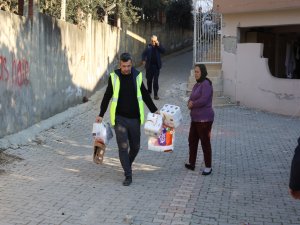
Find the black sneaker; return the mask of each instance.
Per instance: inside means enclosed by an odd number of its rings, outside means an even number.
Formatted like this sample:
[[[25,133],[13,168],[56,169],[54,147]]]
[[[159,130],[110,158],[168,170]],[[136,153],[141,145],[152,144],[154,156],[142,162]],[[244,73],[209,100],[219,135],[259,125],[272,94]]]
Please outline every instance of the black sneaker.
[[[195,166],[193,166],[189,164],[185,164],[185,167],[190,170],[194,171],[195,170]]]
[[[127,176],[123,182],[123,186],[129,186],[132,182],[132,177],[131,176]]]
[[[159,97],[158,96],[154,96],[155,101],[156,100],[159,100]]]

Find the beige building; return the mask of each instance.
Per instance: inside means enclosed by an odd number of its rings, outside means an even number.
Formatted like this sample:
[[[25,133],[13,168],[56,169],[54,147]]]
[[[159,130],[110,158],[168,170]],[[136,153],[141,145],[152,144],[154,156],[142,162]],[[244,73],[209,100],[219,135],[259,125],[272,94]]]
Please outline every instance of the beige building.
[[[292,116],[300,116],[300,0],[254,0],[250,1],[240,0],[214,0],[214,10],[222,14],[223,18],[222,25],[222,50],[221,54],[222,58],[223,84],[224,95],[228,96],[234,101],[239,102],[243,105],[271,112]]]

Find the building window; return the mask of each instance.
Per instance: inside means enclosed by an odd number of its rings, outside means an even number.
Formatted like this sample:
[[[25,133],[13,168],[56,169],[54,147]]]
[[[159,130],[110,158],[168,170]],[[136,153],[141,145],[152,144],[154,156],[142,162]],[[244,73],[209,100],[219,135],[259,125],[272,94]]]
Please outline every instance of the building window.
[[[264,47],[263,52],[263,57],[268,59],[269,68],[272,75],[279,78],[300,79],[300,25],[290,25],[288,26],[280,26],[262,27],[240,28],[240,43],[263,43]]]

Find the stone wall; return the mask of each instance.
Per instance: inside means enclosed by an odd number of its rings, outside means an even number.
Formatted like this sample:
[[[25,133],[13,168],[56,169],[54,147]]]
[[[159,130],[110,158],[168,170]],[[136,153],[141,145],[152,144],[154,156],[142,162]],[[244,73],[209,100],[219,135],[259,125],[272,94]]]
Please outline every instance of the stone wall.
[[[98,89],[106,83],[110,71],[117,67],[119,54],[127,50],[133,55],[135,65],[140,65],[142,52],[150,38],[151,34],[157,34],[161,42],[170,53],[192,45],[193,36],[192,31],[186,31],[170,29],[162,26],[153,26],[141,24],[120,29],[106,24],[93,21],[88,22],[86,28],[81,29],[75,25],[41,14],[36,14],[32,20],[9,13],[0,10],[0,122],[0,138],[20,131],[56,114],[63,111],[72,106],[81,103],[84,96],[89,97]]]

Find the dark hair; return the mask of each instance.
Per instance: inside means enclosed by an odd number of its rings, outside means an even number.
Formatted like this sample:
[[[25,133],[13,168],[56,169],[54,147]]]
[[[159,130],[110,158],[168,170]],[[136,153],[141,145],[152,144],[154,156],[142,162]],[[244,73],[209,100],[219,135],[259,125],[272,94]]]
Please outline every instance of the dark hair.
[[[201,77],[205,77],[204,78],[208,75],[206,67],[204,64],[195,64],[194,68],[195,67],[199,67],[201,72]]]
[[[126,62],[130,60],[132,61],[132,58],[130,54],[128,53],[123,53],[120,55],[120,59],[122,62]]]
[[[203,82],[205,79],[209,81],[211,85],[212,83],[207,77],[208,73],[207,72],[206,66],[203,64],[195,64],[194,67],[199,67],[201,72],[201,76],[199,80],[196,81],[199,82]]]

